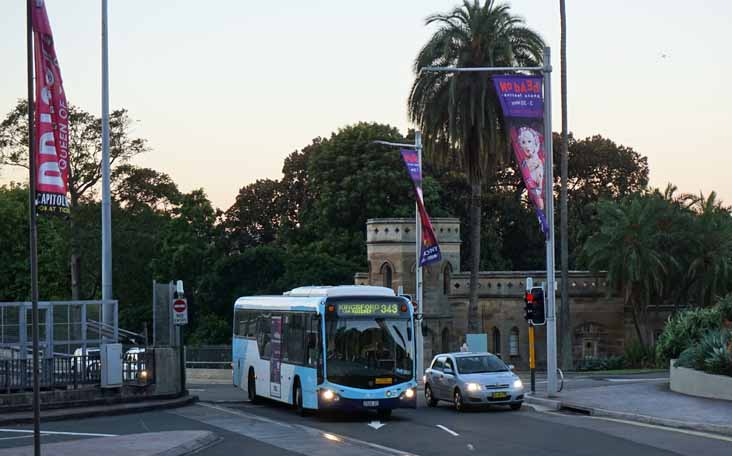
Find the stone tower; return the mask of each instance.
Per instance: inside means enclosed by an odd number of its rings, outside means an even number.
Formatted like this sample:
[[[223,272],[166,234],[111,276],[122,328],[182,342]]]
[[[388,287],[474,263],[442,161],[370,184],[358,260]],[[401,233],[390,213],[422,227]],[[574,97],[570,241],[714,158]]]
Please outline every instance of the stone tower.
[[[430,362],[433,352],[453,350],[457,349],[450,305],[448,298],[452,276],[460,272],[460,220],[456,218],[433,218],[432,223],[439,242],[443,261],[423,267],[423,305],[424,317],[422,322],[425,346],[425,362]],[[379,285],[391,288],[397,293],[401,286],[405,294],[415,295],[415,224],[413,218],[381,218],[367,220],[367,241],[368,273],[358,273],[355,277],[355,284],[364,284]]]

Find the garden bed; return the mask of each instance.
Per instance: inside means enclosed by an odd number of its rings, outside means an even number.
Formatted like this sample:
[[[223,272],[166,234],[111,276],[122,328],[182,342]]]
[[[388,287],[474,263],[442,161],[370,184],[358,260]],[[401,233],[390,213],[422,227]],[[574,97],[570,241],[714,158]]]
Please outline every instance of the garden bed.
[[[670,387],[672,391],[688,395],[723,400],[732,401],[732,377],[728,376],[710,374],[693,369],[682,367],[677,367],[674,365],[676,360],[671,360],[670,365]]]

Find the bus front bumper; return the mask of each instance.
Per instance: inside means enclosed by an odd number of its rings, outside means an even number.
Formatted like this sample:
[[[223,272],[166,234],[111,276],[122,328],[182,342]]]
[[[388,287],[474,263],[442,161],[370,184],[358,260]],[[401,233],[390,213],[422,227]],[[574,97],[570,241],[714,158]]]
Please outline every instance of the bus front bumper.
[[[406,408],[417,408],[417,399],[416,388],[412,388],[413,394],[409,398],[404,392],[397,397],[389,397],[369,399],[359,398],[360,399],[350,398],[346,398],[336,394],[332,398],[328,399],[324,398],[321,391],[318,395],[318,409],[325,410],[344,410],[348,411],[365,410],[376,410]]]

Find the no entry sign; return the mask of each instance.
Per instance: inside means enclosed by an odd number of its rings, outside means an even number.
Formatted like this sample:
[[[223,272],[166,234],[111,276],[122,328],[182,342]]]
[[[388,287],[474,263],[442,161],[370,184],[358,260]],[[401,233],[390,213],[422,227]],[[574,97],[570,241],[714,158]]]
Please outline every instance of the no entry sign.
[[[188,323],[187,306],[187,300],[183,298],[177,298],[172,301],[173,316],[174,324],[177,325],[185,325]]]

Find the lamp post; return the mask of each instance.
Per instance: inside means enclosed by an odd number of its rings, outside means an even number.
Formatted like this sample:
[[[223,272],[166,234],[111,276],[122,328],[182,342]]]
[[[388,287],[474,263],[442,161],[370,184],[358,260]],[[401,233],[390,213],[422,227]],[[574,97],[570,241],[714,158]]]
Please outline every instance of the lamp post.
[[[417,304],[417,313],[420,319],[415,326],[415,336],[417,349],[415,354],[416,360],[416,370],[418,382],[421,382],[423,367],[423,336],[421,324],[421,317],[423,314],[423,293],[422,270],[420,263],[420,248],[422,227],[419,212],[418,205],[415,201],[415,256],[416,260],[415,273],[415,297]],[[422,134],[418,130],[415,134],[415,141],[413,144],[401,143],[379,140],[375,140],[370,143],[394,147],[414,149],[417,150],[419,171],[421,177],[422,171]]]
[[[544,107],[545,129],[544,133],[546,154],[545,163],[545,198],[547,222],[549,229],[549,233],[546,239],[546,255],[547,289],[546,296],[547,310],[546,314],[547,332],[547,393],[551,395],[557,392],[557,357],[555,304],[554,241],[554,219],[553,176],[551,108],[551,78],[550,47],[544,47],[543,66],[531,67],[423,67],[420,71],[446,72],[451,73],[476,72],[501,73],[520,71],[542,72],[544,81]]]

